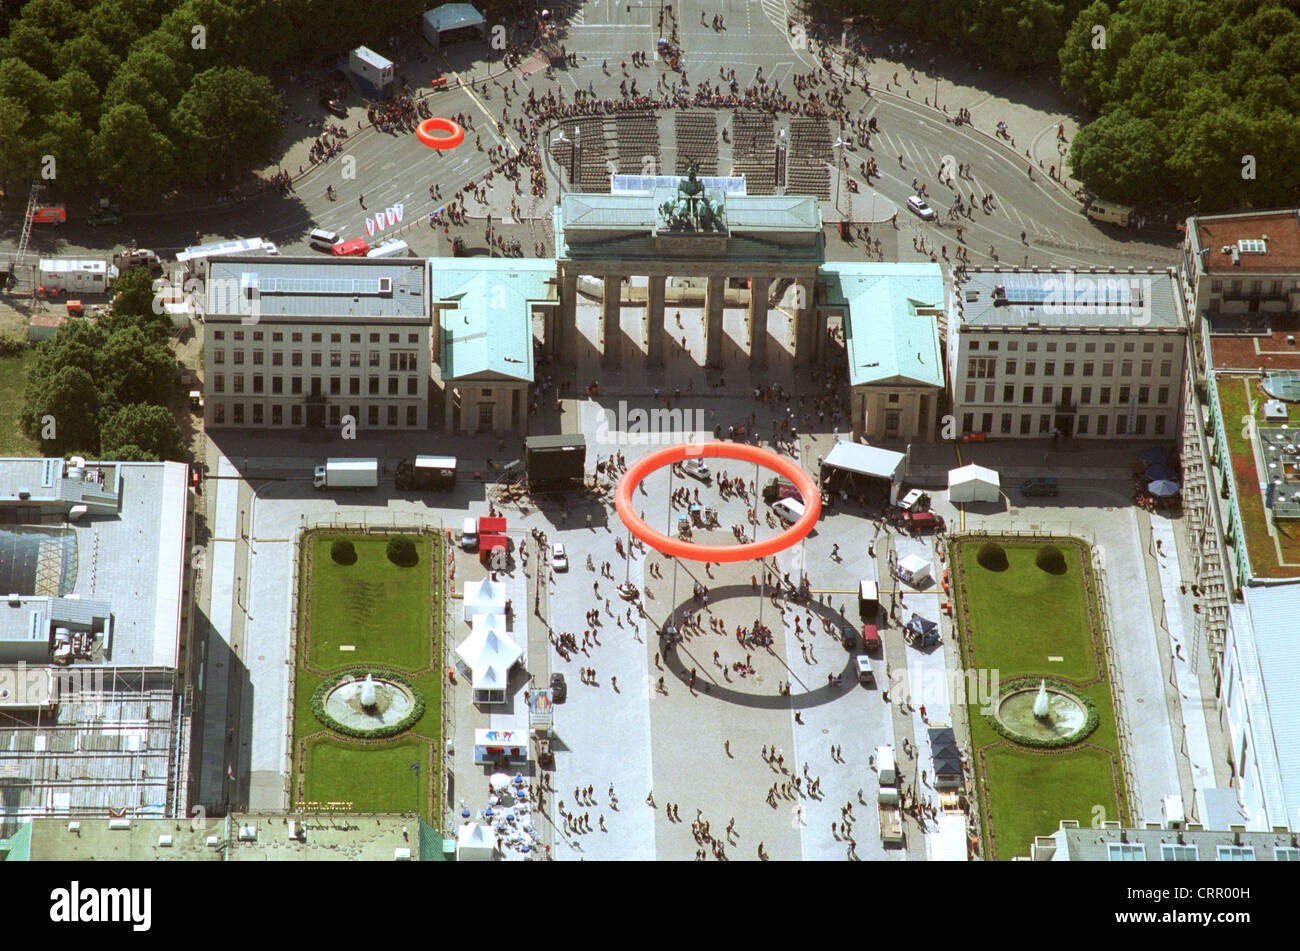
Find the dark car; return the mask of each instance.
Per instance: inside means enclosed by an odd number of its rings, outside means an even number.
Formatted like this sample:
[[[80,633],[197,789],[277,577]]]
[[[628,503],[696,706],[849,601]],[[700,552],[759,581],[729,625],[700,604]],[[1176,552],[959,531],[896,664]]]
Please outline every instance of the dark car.
[[[342,102],[336,99],[331,99],[326,96],[320,98],[320,106],[337,117],[346,119],[348,114],[346,109]]]
[[[123,216],[118,212],[111,209],[106,209],[97,211],[89,215],[87,219],[88,224],[93,227],[103,225],[118,225],[123,223]]]
[[[563,703],[567,697],[567,686],[565,678],[563,674],[559,672],[552,674],[550,681],[550,687],[552,694],[552,701],[555,703]]]

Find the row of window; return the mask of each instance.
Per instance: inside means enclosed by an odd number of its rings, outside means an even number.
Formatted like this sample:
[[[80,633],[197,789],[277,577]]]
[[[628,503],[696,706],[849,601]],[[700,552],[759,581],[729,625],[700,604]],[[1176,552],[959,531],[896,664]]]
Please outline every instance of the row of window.
[[[1112,405],[1112,393],[1116,394],[1115,405],[1128,405],[1135,389],[1137,405],[1147,405],[1151,403],[1151,387],[1143,385],[1135,388],[1124,385],[1116,388],[1105,386],[1097,388],[1098,398],[1097,405]],[[1020,389],[1020,404],[1031,404],[1038,402],[1051,405],[1057,394],[1054,386],[1048,385],[1037,388],[1033,385],[1023,385]],[[999,402],[996,397],[996,384],[988,383],[983,385],[982,400],[977,400],[979,386],[974,383],[967,383],[964,390],[965,403],[990,403]],[[1002,386],[1001,404],[1016,403],[1016,385],[1008,383]],[[1091,385],[1078,388],[1079,405],[1092,405],[1094,389]],[[1171,394],[1170,386],[1161,386],[1156,389],[1156,405],[1168,405]],[[1074,386],[1062,386],[1058,398],[1062,405],[1073,405]],[[1038,396],[1035,400],[1036,388]]]
[[[418,351],[399,350],[389,351],[388,370],[393,371],[413,371],[418,369]],[[328,355],[328,365],[332,368],[343,367],[343,351],[331,351]],[[361,351],[352,351],[347,354],[348,367],[359,368],[363,364]],[[247,352],[241,349],[231,351],[231,364],[236,365],[245,365]],[[375,369],[381,366],[382,352],[375,350],[368,353],[368,366]],[[226,350],[214,349],[211,354],[213,365],[224,365],[226,361]],[[258,366],[265,364],[266,351],[256,350],[252,351],[251,365]],[[310,351],[310,367],[322,367],[324,354],[320,351]],[[290,351],[290,366],[303,367],[303,351]],[[284,364],[284,351],[271,351],[271,366],[280,366]]]
[[[1227,292],[1230,297],[1240,295],[1244,292],[1251,295],[1265,294],[1276,297],[1287,291],[1300,290],[1300,281],[1271,280],[1267,282],[1256,280],[1246,282],[1235,279],[1227,282],[1228,288]],[[1221,280],[1211,280],[1210,285],[1210,293],[1217,295],[1223,294],[1225,281]]]
[[[231,374],[231,394],[245,394],[245,375],[241,373]],[[290,376],[289,381],[289,395],[304,395],[304,376]],[[217,373],[212,376],[212,393],[217,394],[226,393],[226,377],[224,373]],[[367,395],[381,396],[381,377],[371,376],[366,378]],[[420,396],[420,376],[406,377],[406,396]],[[285,376],[274,375],[269,378],[271,395],[283,395]],[[249,378],[252,394],[265,393],[265,377],[256,373]],[[329,395],[343,395],[343,377],[329,377],[328,386]],[[361,395],[362,377],[348,377],[348,395]],[[400,378],[388,376],[386,390],[387,396],[399,396]],[[310,394],[314,396],[323,395],[321,377],[311,377]]]
[[[1107,844],[1108,861],[1147,861],[1146,847],[1144,843],[1112,843]],[[1185,843],[1160,843],[1161,861],[1199,861],[1199,850],[1197,844]],[[1252,845],[1216,845],[1215,850],[1215,860],[1229,862],[1256,861],[1256,852]],[[1300,861],[1300,849],[1293,846],[1274,846],[1274,861]]]
[[[1110,415],[1087,416],[1080,415],[1074,418],[1074,435],[1106,436],[1110,434]],[[1032,435],[1035,417],[1037,420],[1037,435],[1050,435],[1054,432],[1053,414],[1019,414],[1018,435]],[[1148,428],[1148,414],[1138,414],[1134,415],[1132,432],[1128,429],[1129,419],[1127,413],[1114,416],[1114,435],[1146,435]],[[980,432],[991,435],[994,430],[994,413],[982,413],[979,430],[974,429],[975,417],[972,412],[963,413],[963,433]],[[1012,435],[1016,413],[1001,413],[998,430],[1004,435]],[[1159,436],[1166,434],[1167,418],[1164,414],[1153,415],[1152,435]]]
[[[229,422],[233,425],[242,425],[249,421],[252,425],[264,425],[268,417],[265,406],[259,403],[247,404],[234,402],[230,405]],[[365,417],[367,426],[401,426],[399,407],[395,405],[384,407],[369,405]],[[285,424],[285,407],[280,404],[271,404],[269,415],[270,425],[277,426]],[[302,426],[304,419],[304,407],[296,404],[288,407],[289,426]],[[227,404],[219,402],[213,404],[213,425],[223,425],[227,423]],[[419,406],[409,404],[405,409],[405,426],[414,427],[419,425]],[[328,408],[329,425],[338,426],[342,424],[343,406],[333,405]],[[359,422],[362,418],[360,406],[347,407],[347,414]],[[381,409],[387,410],[382,415],[385,423],[381,423]]]
[[[966,379],[990,379],[997,375],[998,358],[980,357],[969,357]],[[1036,376],[1038,371],[1038,361],[1029,359],[1022,363],[1015,359],[1008,359],[1003,362],[1003,375],[1014,376],[1019,372],[1026,376]],[[1064,361],[1060,364],[1063,377],[1074,377],[1078,365],[1082,377],[1094,377],[1097,364],[1093,361],[1083,361],[1080,365],[1073,361]],[[1151,378],[1154,365],[1153,360],[1143,360],[1138,363],[1138,375],[1143,378]],[[1133,377],[1134,360],[1121,360],[1119,364],[1119,375],[1123,377]],[[1102,377],[1115,376],[1116,361],[1104,361],[1100,364]],[[1057,361],[1043,361],[1043,376],[1052,377],[1057,375]],[[1173,361],[1165,360],[1160,363],[1160,378],[1167,378],[1172,375]]]
[[[983,352],[998,352],[1002,341],[994,340],[983,341]],[[1058,341],[1047,341],[1042,343],[1044,352],[1053,353],[1058,351]],[[1061,344],[1065,353],[1077,353],[1078,343],[1068,341]],[[1021,341],[1011,340],[1006,342],[1005,350],[1009,352],[1019,351]],[[1039,351],[1040,341],[1026,341],[1025,351],[1033,353]],[[1097,353],[1097,342],[1083,342],[1083,353]],[[1155,341],[1144,341],[1142,348],[1142,353],[1155,353]],[[1136,341],[1125,341],[1121,352],[1128,353],[1135,352]],[[969,342],[968,352],[981,351],[981,340],[975,339]],[[1116,353],[1116,342],[1104,342],[1103,353]],[[1174,342],[1168,341],[1163,343],[1161,353],[1174,353]]]
[[[247,333],[253,342],[263,342],[266,338],[265,331],[256,330]],[[247,332],[241,330],[232,330],[229,338],[235,341],[245,341]],[[220,341],[226,340],[226,330],[214,329],[211,334],[213,340]],[[304,332],[290,332],[290,342],[299,343],[304,341]],[[272,331],[270,337],[272,343],[284,342],[284,332]],[[381,342],[382,333],[372,332],[368,334],[368,343],[377,344]],[[314,332],[309,335],[311,343],[322,343],[324,334],[320,332]],[[388,333],[387,338],[389,344],[400,344],[400,333]],[[407,333],[407,344],[419,344],[419,333]],[[341,343],[344,335],[340,332],[330,333],[330,343]],[[348,334],[350,343],[360,343],[362,335],[358,332]]]

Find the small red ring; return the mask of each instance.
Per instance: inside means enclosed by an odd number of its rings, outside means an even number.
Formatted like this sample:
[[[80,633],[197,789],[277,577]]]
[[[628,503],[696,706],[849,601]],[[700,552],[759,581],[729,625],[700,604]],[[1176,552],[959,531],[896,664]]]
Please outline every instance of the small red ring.
[[[450,149],[459,145],[464,141],[465,133],[463,127],[449,119],[438,117],[433,117],[420,122],[416,131],[417,139],[427,146],[436,149]],[[435,132],[447,133],[444,135],[434,135]]]
[[[739,443],[711,442],[700,444],[684,443],[669,446],[649,454],[630,466],[618,483],[615,499],[617,513],[630,531],[639,539],[661,553],[688,560],[719,563],[755,560],[791,547],[808,535],[820,517],[820,493],[814,479],[795,462],[764,448]],[[756,463],[789,479],[799,489],[805,508],[805,515],[786,530],[768,539],[732,546],[707,546],[672,538],[650,528],[633,509],[632,492],[649,474],[665,465],[688,458],[717,457]]]

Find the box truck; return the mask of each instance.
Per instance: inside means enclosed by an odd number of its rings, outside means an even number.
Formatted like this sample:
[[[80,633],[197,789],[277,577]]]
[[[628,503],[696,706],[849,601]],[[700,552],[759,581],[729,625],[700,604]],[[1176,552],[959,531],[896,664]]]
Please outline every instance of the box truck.
[[[351,488],[377,488],[379,466],[378,459],[350,458],[330,458],[324,465],[315,467],[313,486],[318,489]]]
[[[68,293],[79,294],[107,294],[109,283],[119,275],[118,268],[101,259],[44,258],[39,260],[36,285],[46,291],[40,296],[57,296]]]
[[[883,843],[901,843],[903,839],[899,791],[895,788],[881,788],[878,793],[878,813],[881,838]]]
[[[405,459],[399,462],[395,474],[395,487],[399,490],[421,490],[450,491],[455,487],[457,472],[457,461],[454,457],[418,456],[413,459]]]

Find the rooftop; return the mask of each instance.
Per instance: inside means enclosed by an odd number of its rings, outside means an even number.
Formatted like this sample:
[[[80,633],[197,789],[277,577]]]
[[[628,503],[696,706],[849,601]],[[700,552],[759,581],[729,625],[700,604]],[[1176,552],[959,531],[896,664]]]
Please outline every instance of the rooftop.
[[[1192,826],[1180,831],[1157,828],[1121,828],[1111,822],[1102,828],[1080,828],[1077,822],[1064,822],[1053,836],[1040,836],[1034,847],[1039,860],[1066,861],[1295,861],[1300,855],[1295,834],[1281,832],[1211,831]]]
[[[1231,321],[1217,316],[1212,326],[1209,346],[1212,365],[1217,369],[1256,370],[1300,369],[1300,317],[1278,314],[1255,313],[1242,316],[1252,318],[1253,324],[1238,323],[1239,332],[1227,332]]]
[[[1094,273],[1090,271],[1043,271],[977,268],[969,272],[969,277],[957,295],[958,313],[950,321],[962,331],[973,329],[1024,330],[1059,329],[1134,331],[1177,331],[1186,328],[1177,299],[1176,277],[1168,270],[1149,269]]]
[[[554,259],[521,259],[499,258],[480,259],[434,258],[429,261],[433,302],[447,305],[438,308],[441,334],[440,364],[444,380],[503,378],[531,382],[534,376],[532,303],[553,300]]]
[[[922,384],[942,388],[945,384],[938,320],[946,300],[941,266],[930,263],[905,264],[864,262],[828,262],[819,270],[826,287],[826,304],[847,308],[845,324],[851,386],[889,382]]]
[[[1272,211],[1192,217],[1189,221],[1190,240],[1192,253],[1201,255],[1203,269],[1207,274],[1220,275],[1236,273],[1300,273],[1300,210],[1288,209]]]
[[[354,258],[231,256],[212,259],[209,266],[204,310],[206,319],[248,319],[254,312],[263,320],[306,318],[332,318],[344,321],[377,320],[427,322],[429,313],[425,284],[426,262],[422,259],[398,258]]]
[[[1300,817],[1300,643],[1296,638],[1296,617],[1300,615],[1300,583],[1245,587],[1243,594],[1250,622],[1245,632],[1234,627],[1234,636],[1238,639],[1240,656],[1246,644],[1252,645],[1257,663],[1257,685],[1246,679],[1246,702],[1250,708],[1249,717],[1255,724],[1256,745],[1271,735],[1270,759],[1275,756],[1276,772],[1273,781],[1279,787],[1271,792],[1281,800],[1269,811],[1279,817]],[[1300,820],[1295,820],[1295,828],[1300,829]]]

